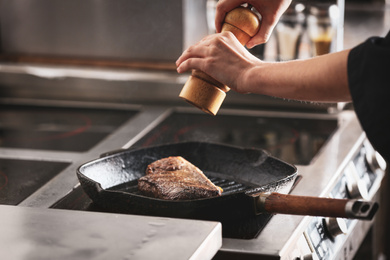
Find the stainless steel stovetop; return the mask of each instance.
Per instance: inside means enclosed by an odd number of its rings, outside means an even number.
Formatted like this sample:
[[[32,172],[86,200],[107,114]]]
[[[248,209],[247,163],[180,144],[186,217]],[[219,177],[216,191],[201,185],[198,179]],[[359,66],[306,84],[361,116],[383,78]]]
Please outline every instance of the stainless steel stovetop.
[[[258,107],[254,100],[249,107],[239,106],[241,97],[228,101],[216,117],[211,117],[184,103],[170,102],[171,96],[163,96],[168,84],[175,91],[182,86],[183,78],[163,73],[147,77],[143,73],[113,72],[107,71],[92,79],[80,77],[79,70],[66,70],[55,68],[36,68],[27,73],[18,67],[5,66],[2,105],[3,109],[0,113],[0,156],[1,160],[0,191],[6,199],[15,197],[11,192],[27,191],[17,200],[1,201],[1,204],[38,209],[59,208],[69,211],[80,210],[91,206],[87,198],[81,201],[82,194],[75,173],[80,165],[109,151],[182,141],[206,141],[263,148],[280,158],[297,166],[301,178],[291,193],[298,195],[345,198],[352,196],[362,196],[366,199],[376,200],[382,177],[384,164],[367,141],[353,111],[326,113],[316,110],[286,109],[277,105],[277,109]],[[270,259],[297,259],[308,256],[320,259],[336,259],[346,255],[351,259],[373,223],[354,220],[344,221],[347,227],[346,234],[337,235],[327,233],[326,219],[311,217],[284,215],[274,215],[259,234],[249,239],[233,238],[224,238],[215,259],[249,259],[266,256]],[[61,87],[59,96],[63,96],[63,86],[71,82],[84,83],[83,88],[76,88],[74,83],[70,88],[77,91],[72,93],[68,100],[55,100],[55,95],[45,91],[43,96],[35,97],[23,83],[28,78],[33,86],[47,90],[52,82]],[[88,93],[94,85],[102,92],[107,91],[107,97],[103,94],[100,101],[88,100]],[[128,87],[130,96],[122,96],[123,101],[115,104],[110,99],[117,99],[130,79],[134,80],[134,84]],[[18,177],[27,167],[31,172],[29,176],[42,176],[31,182]],[[152,102],[148,94],[161,95],[156,102]],[[72,205],[58,204],[71,196]],[[110,93],[109,88],[119,89],[119,94]],[[120,74],[125,80],[112,80],[113,74],[117,79]],[[218,235],[212,235],[210,239],[218,240]],[[84,212],[93,216],[100,213]],[[27,184],[28,189],[17,188]],[[128,99],[133,101],[131,105],[127,104]],[[133,93],[139,93],[138,100]],[[63,77],[62,82],[54,82]]]

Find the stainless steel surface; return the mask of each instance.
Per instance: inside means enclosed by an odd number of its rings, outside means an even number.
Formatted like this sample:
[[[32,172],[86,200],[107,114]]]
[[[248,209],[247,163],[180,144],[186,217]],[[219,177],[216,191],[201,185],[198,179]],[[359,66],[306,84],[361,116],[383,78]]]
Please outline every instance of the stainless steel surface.
[[[180,55],[184,49],[198,41],[208,34],[208,28],[206,14],[206,0],[167,0],[163,1],[145,0],[128,0],[104,1],[86,0],[82,1],[74,0],[63,1],[59,0],[0,0],[1,48],[2,53],[27,55],[81,58],[133,60],[174,62]]]
[[[163,105],[189,107],[178,95],[190,74],[179,74],[175,72],[165,71],[128,70],[120,69],[98,68],[63,66],[57,66],[30,64],[0,63],[0,74],[1,96],[4,101],[20,103],[24,100],[40,102],[64,101],[68,102],[95,102],[114,104],[120,105],[131,104],[145,105],[158,103]],[[279,110],[283,108],[293,109],[299,111],[337,111],[336,104],[301,103],[303,102],[249,94],[245,96],[230,90],[221,108],[240,108],[257,109],[262,108]]]
[[[176,111],[189,111],[195,113],[203,113],[192,107],[147,106],[136,106],[140,112],[92,149],[83,153],[57,152],[34,150],[25,151],[18,149],[0,149],[0,155],[9,158],[17,157],[22,159],[25,158],[48,158],[51,160],[57,160],[71,162],[71,165],[45,185],[38,191],[21,203],[22,206],[41,207],[49,207],[62,197],[75,186],[78,182],[75,174],[77,167],[86,162],[96,158],[103,153],[121,148],[129,148],[159,123]],[[347,128],[341,132],[345,134],[345,131],[353,131],[354,124],[358,124],[353,112],[344,111],[341,115],[325,114],[293,113],[282,112],[252,111],[233,109],[222,109],[220,114],[248,115],[250,112],[253,116],[294,117],[311,119],[312,118],[335,119],[340,118],[340,126]],[[335,149],[339,149],[339,145],[345,147],[342,149],[348,149],[348,145],[343,142],[329,151],[329,147],[323,151],[321,157],[325,156],[334,159],[334,155],[329,153],[333,153]],[[314,167],[313,172],[319,172],[324,165],[317,165],[319,158],[314,158],[314,164],[309,167]],[[330,172],[334,169],[331,167],[327,166]],[[341,133],[336,133],[337,138]],[[338,156],[345,156],[345,153]],[[298,169],[301,175],[302,170]],[[333,166],[338,168],[338,165]],[[347,142],[350,141],[343,139]],[[331,139],[330,143],[333,143]],[[339,154],[340,152],[334,154]]]
[[[24,260],[31,259],[105,259],[170,259],[211,259],[220,247],[222,242],[221,229],[221,223],[202,221],[160,218],[141,216],[83,212],[19,207],[0,205],[0,246],[2,259]]]
[[[320,259],[353,259],[356,257],[360,257],[357,252],[361,244],[365,238],[373,239],[374,230],[369,233],[375,221],[377,225],[378,214],[372,221],[360,221],[345,219],[347,227],[345,234],[341,234],[337,236],[333,236],[328,232],[328,228],[325,220],[321,218],[313,218],[307,227],[305,231],[308,243],[315,253]],[[369,166],[366,163],[365,157],[367,150],[372,148],[367,141],[364,141],[358,150],[353,156],[352,160],[356,167],[359,175],[359,179],[365,180],[366,184],[369,188],[368,196],[369,200],[378,202],[381,185],[384,175],[384,171],[380,172],[375,172],[368,170]],[[330,194],[331,197],[349,197],[345,193],[346,175],[348,175],[348,171],[344,170],[344,173],[340,175],[336,185],[332,190]],[[367,256],[361,259],[377,259],[380,255],[372,249]],[[369,248],[373,249],[373,243]],[[382,207],[386,207],[384,204]]]
[[[20,204],[21,206],[38,207],[45,208],[49,207],[71,190],[78,182],[77,178],[75,174],[78,167],[82,164],[88,161],[99,157],[99,155],[108,151],[116,150],[120,148],[131,140],[134,141],[141,135],[160,120],[160,117],[164,115],[166,108],[160,107],[143,107],[138,115],[137,115],[126,123],[111,135],[92,149],[84,153],[54,153],[49,151],[43,155],[41,151],[30,151],[28,156],[31,158],[50,158],[53,160],[61,160],[72,161],[72,164],[62,172],[55,177],[50,182]],[[13,150],[14,156],[19,154],[19,158],[25,158],[20,155],[19,150]]]
[[[172,106],[137,105],[133,107],[140,111],[138,114],[88,152],[82,153],[54,153],[50,151],[27,151],[16,149],[0,149],[0,156],[10,158],[16,157],[21,158],[59,160],[72,163],[67,168],[38,190],[19,205],[36,208],[46,209],[67,194],[78,183],[75,173],[78,166],[85,162],[96,158],[102,153],[122,147],[128,148],[171,114],[175,112],[184,112],[201,113],[197,109],[187,106],[182,107]],[[224,108],[220,110],[220,115],[243,115],[299,118],[309,118],[337,119],[339,126],[337,130],[322,148],[319,154],[307,165],[297,165],[298,173],[303,177],[291,194],[300,195],[327,197],[347,167],[366,139],[357,119],[353,111],[346,111],[336,114],[323,114],[303,112],[267,111],[257,110],[229,109]],[[222,255],[229,254],[238,255],[242,260],[251,255],[266,256],[272,259],[288,259],[296,254],[297,242],[304,233],[307,226],[313,218],[309,217],[285,215],[275,215],[256,238],[248,240],[224,238],[221,248],[217,254]],[[370,225],[356,220],[353,225],[365,227],[367,231]],[[77,102],[72,105],[84,105],[88,106],[99,105],[99,103]],[[106,107],[109,103],[101,103]],[[369,194],[369,199],[374,195]],[[343,239],[352,239],[348,237]]]
[[[351,159],[365,139],[356,117],[352,111],[346,111],[339,114],[321,114],[274,112],[236,110],[222,109],[220,114],[236,114],[271,115],[275,117],[282,116],[310,118],[339,118],[339,129],[326,144],[319,155],[307,166],[297,166],[299,174],[304,176],[292,194],[312,196],[327,196]],[[30,197],[19,205],[24,206],[44,208],[49,207],[68,192],[77,184],[75,173],[76,168],[82,163],[90,159],[96,158],[99,154],[110,150],[114,150],[122,146],[128,148],[158,123],[175,111],[198,111],[192,108],[180,108],[145,106],[139,107],[142,112],[93,149],[87,153],[73,155],[74,160],[71,165]],[[220,252],[225,253],[232,251],[239,254],[244,258],[250,254],[274,257],[280,255],[284,257],[291,254],[288,248],[295,248],[295,244],[310,219],[308,217],[284,215],[275,215],[256,239],[246,240],[224,238]],[[280,223],[283,223],[283,229],[280,229]],[[29,156],[35,155],[33,150]],[[68,161],[73,160],[69,156]],[[65,155],[60,153],[59,157]],[[41,156],[39,152],[35,154]]]
[[[343,173],[344,168],[358,150],[365,140],[365,136],[353,112],[347,111],[340,114],[340,125],[339,130],[335,133],[322,150],[320,155],[316,157],[310,165],[306,166],[297,165],[298,173],[303,176],[301,180],[291,194],[322,197],[328,197],[333,187]],[[296,247],[296,243],[305,230],[304,230],[312,218],[310,217],[282,215],[275,215],[260,234],[257,238],[248,241],[244,241],[232,239],[224,239],[222,247],[220,251],[226,253],[232,251],[244,258],[252,254],[256,255],[267,256],[273,259],[292,259],[297,256],[292,255]]]

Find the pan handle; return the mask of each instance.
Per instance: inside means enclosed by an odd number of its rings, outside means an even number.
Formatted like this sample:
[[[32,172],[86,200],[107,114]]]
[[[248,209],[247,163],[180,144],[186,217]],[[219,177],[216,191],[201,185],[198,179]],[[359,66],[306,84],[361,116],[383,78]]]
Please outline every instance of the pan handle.
[[[272,193],[264,192],[255,198],[256,204],[256,214],[265,213],[263,212],[271,213],[299,215],[348,218],[367,220],[371,220],[374,216],[379,207],[378,203],[369,201],[355,200],[326,198],[303,196],[289,195],[277,193]]]

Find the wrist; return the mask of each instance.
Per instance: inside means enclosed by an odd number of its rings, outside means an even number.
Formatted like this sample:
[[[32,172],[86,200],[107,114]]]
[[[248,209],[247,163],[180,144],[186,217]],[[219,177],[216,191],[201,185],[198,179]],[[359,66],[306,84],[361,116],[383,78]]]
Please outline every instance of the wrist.
[[[261,94],[261,87],[259,87],[263,84],[261,82],[262,78],[261,75],[262,71],[262,67],[266,65],[266,63],[265,63],[260,60],[259,60],[250,65],[247,69],[243,69],[243,71],[238,79],[237,84],[237,89],[236,87],[237,92],[242,93],[246,93],[246,94],[250,93]]]

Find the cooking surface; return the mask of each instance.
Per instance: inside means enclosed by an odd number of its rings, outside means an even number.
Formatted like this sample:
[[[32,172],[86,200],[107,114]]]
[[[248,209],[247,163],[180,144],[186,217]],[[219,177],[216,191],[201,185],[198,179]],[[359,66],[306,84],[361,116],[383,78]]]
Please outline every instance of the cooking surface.
[[[300,164],[309,164],[328,139],[337,128],[338,119],[333,117],[319,119],[315,118],[283,117],[271,117],[264,115],[256,115],[250,116],[223,114],[213,117],[200,113],[191,113],[180,111],[174,111],[140,139],[131,148],[147,147],[161,144],[188,141],[214,142],[243,147],[251,147],[265,149],[283,160]],[[84,192],[80,185],[51,207],[55,208],[94,211],[108,211],[94,204]],[[267,222],[271,216],[267,215],[261,215],[245,221],[236,221],[233,230],[229,231],[229,237],[252,239],[256,237]]]
[[[308,152],[307,156],[302,157],[301,162],[306,164],[296,164],[299,173],[302,177],[292,192],[293,195],[326,196],[336,180],[335,176],[341,174],[340,169],[350,157],[351,150],[357,149],[356,142],[362,142],[362,132],[354,113],[347,111],[337,114],[327,114],[288,112],[254,111],[221,109],[219,116],[212,117],[192,108],[152,106],[144,106],[131,111],[139,111],[136,115],[128,113],[129,119],[87,151],[82,153],[73,151],[65,152],[61,151],[0,148],[0,157],[12,159],[20,157],[38,162],[50,157],[53,162],[67,162],[71,165],[61,170],[31,195],[17,205],[22,207],[57,208],[66,210],[89,211],[84,214],[101,214],[95,211],[104,211],[93,204],[78,184],[76,170],[82,164],[97,158],[106,152],[121,148],[131,148],[168,142],[187,141],[212,141],[241,146],[259,146],[266,145],[281,158],[287,162],[291,162],[291,154]],[[216,257],[222,259],[231,252],[255,255],[276,255],[290,240],[305,217],[279,214],[270,217],[263,214],[241,223],[235,223],[238,230],[245,235],[238,237],[223,237],[223,245]],[[217,131],[221,131],[222,138],[217,138]],[[258,225],[266,222],[265,226]],[[265,136],[271,136],[268,140]],[[263,218],[260,222],[258,218]]]
[[[136,143],[133,147],[148,147],[146,146],[168,143],[188,141],[194,141],[213,142],[233,145],[243,147],[250,147],[264,149],[271,153],[274,156],[293,164],[308,165],[310,162],[337,127],[337,119],[330,120],[295,118],[276,118],[256,116],[228,115],[220,115],[213,117],[203,114],[179,113],[173,113],[149,133]]]
[[[0,159],[0,204],[11,205],[16,205],[29,196],[70,164],[68,163],[55,162],[26,160],[8,159]]]
[[[136,113],[135,111],[122,111],[95,109],[82,109],[62,108],[44,107],[12,106],[3,106],[0,112],[0,147],[49,150],[62,151],[75,151],[80,152],[88,150],[98,143]]]
[[[255,238],[268,222],[272,216],[268,214],[263,214],[247,218],[244,220],[236,220],[230,223],[230,228],[226,232],[228,233],[223,236],[227,237],[239,239],[251,239]],[[53,209],[61,209],[85,211],[98,212],[106,212],[111,213],[115,212],[111,210],[108,210],[97,205],[90,199],[81,186],[77,186],[72,191],[59,201],[52,206]]]

